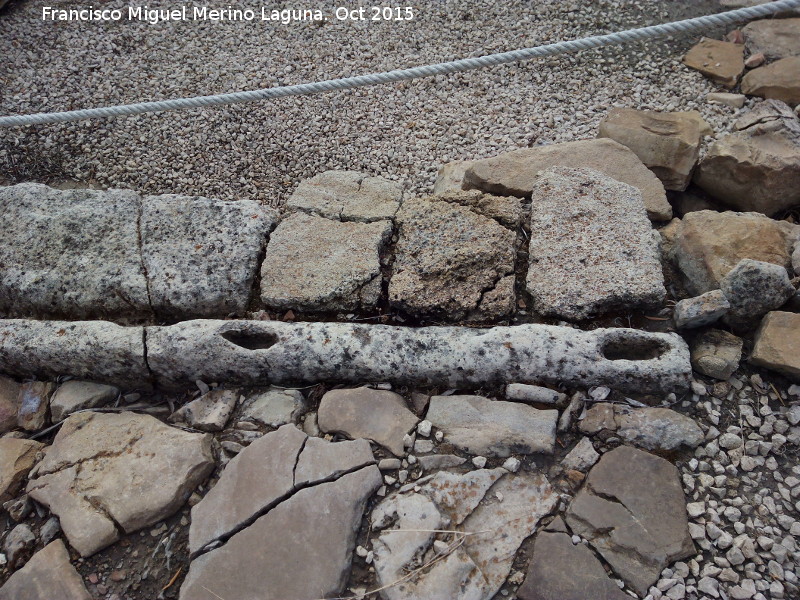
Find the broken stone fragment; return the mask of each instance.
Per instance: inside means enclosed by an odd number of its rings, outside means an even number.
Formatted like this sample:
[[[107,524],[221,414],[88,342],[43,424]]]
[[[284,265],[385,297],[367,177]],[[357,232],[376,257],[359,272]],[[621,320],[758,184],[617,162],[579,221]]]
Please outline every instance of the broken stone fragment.
[[[764,314],[780,307],[795,294],[795,289],[790,280],[787,270],[782,266],[767,262],[743,259],[721,280],[720,287],[730,304],[730,309],[726,318],[732,325],[741,326],[754,325]]]
[[[271,235],[261,270],[261,298],[266,305],[274,308],[312,311],[369,310],[376,308],[381,292],[381,270],[380,255],[392,232],[392,223],[388,219],[370,223],[342,222],[303,213],[295,213],[283,220]]]
[[[729,312],[730,304],[721,290],[713,290],[696,297],[682,300],[676,303],[673,315],[673,319],[678,329],[695,328],[711,324]]]
[[[539,174],[533,189],[531,212],[531,235],[526,285],[533,298],[535,309],[539,314],[573,320],[581,320],[616,310],[627,310],[659,307],[666,295],[660,259],[659,238],[646,217],[640,194],[636,188],[616,181],[599,172],[586,169],[553,168]]]
[[[240,418],[276,428],[288,423],[295,423],[308,408],[302,393],[297,390],[287,389],[276,387],[271,387],[265,391],[252,394],[244,401]]]
[[[191,427],[203,431],[214,432],[223,430],[236,405],[239,395],[239,390],[217,389],[212,390],[178,409],[170,418],[171,421],[185,423]]]
[[[343,433],[352,439],[359,438],[370,439],[383,446],[396,456],[402,456],[404,452],[403,438],[419,421],[418,417],[408,409],[403,397],[393,392],[362,387],[355,389],[340,389],[327,392],[322,398],[318,411],[318,425],[323,432],[336,432]]]
[[[57,423],[76,411],[105,405],[113,401],[120,393],[117,387],[87,381],[71,380],[61,384],[51,398],[50,407],[52,422]]]
[[[28,382],[21,386],[19,394],[19,408],[17,416],[17,425],[27,431],[36,431],[45,427],[49,421],[49,407],[50,399],[55,389],[55,383],[49,382]]]
[[[712,80],[730,89],[736,85],[744,70],[744,49],[742,45],[705,38],[689,50],[683,59],[684,64],[688,67],[698,71]]]
[[[0,435],[12,430],[17,426],[17,414],[19,410],[19,394],[21,386],[11,378],[0,375]]]
[[[61,539],[50,543],[34,555],[23,568],[11,575],[0,590],[0,600],[92,600],[79,574],[71,564],[68,552]]]
[[[685,499],[678,470],[666,460],[637,449],[621,446],[605,454],[590,472],[585,484],[567,509],[566,521],[574,533],[586,539],[614,570],[637,594],[644,596],[651,585],[655,584],[664,568],[672,562],[692,555],[695,550],[688,528]]]
[[[582,472],[586,472],[596,463],[600,456],[596,451],[591,441],[588,437],[582,437],[559,464],[565,470],[574,470]],[[587,420],[590,415],[587,414]]]
[[[770,64],[749,71],[742,79],[741,87],[743,94],[758,96],[767,99],[779,100],[793,106],[800,103],[800,56],[784,58]]]
[[[800,381],[800,326],[800,314],[785,312],[776,311],[766,314],[755,336],[755,345],[750,360],[752,364],[779,372],[796,381]]]
[[[182,506],[191,493],[205,478],[213,467],[210,435],[189,433],[163,424],[153,417],[131,413],[107,414],[86,412],[73,415],[64,422],[45,458],[31,473],[26,491],[32,498],[48,507],[60,520],[61,526],[71,545],[83,556],[88,556],[116,541],[120,536],[140,529],[169,516]]]
[[[353,171],[337,171],[333,170],[324,172],[301,182],[286,204],[288,208],[318,215],[330,219],[345,221],[355,221],[365,223],[393,218],[402,201],[403,191],[400,184],[381,177],[373,177],[366,174]]]
[[[507,457],[512,454],[553,453],[558,410],[539,410],[520,403],[491,400],[477,396],[432,396],[426,418],[444,433],[445,441],[474,455]]]
[[[439,168],[432,192],[433,195],[440,195],[450,193],[464,191],[465,180],[464,182],[466,170],[471,167],[473,161],[454,161],[445,164]]]
[[[15,497],[30,471],[37,461],[37,454],[45,445],[32,440],[9,438],[0,438],[0,503],[5,502]]]
[[[709,103],[729,106],[733,108],[742,108],[747,100],[746,96],[742,94],[737,94],[721,92],[713,92],[708,94],[706,98]]]
[[[514,401],[523,402],[531,404],[539,404],[550,405],[561,408],[566,404],[567,398],[566,394],[547,388],[539,386],[516,383],[506,385],[505,393],[507,399]]]
[[[694,341],[691,351],[691,358],[694,369],[703,374],[716,379],[727,381],[738,367],[742,356],[743,340],[737,336],[721,330],[712,329],[703,333]]]
[[[752,22],[741,29],[745,39],[745,45],[750,54],[764,54],[766,58],[772,60],[784,58],[791,56],[800,56],[800,18],[790,18],[786,19],[764,19]]]
[[[595,139],[540,146],[501,154],[495,157],[471,162],[466,170],[463,185],[464,189],[477,189],[493,194],[505,196],[529,197],[534,189],[538,173],[553,167],[586,168],[598,171],[618,181],[626,183],[639,189],[649,218],[656,221],[668,221],[672,216],[672,210],[660,181],[639,159],[629,148],[610,139]]]
[[[22,566],[28,559],[31,555],[36,544],[36,537],[29,525],[24,523],[14,526],[7,535],[3,543],[3,552],[8,562],[9,567],[13,570]]]

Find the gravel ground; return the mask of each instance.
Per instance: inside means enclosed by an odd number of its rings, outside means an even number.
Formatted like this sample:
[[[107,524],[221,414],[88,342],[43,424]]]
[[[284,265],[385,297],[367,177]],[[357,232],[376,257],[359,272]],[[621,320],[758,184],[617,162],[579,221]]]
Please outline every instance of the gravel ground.
[[[729,126],[733,109],[707,105],[703,98],[715,86],[680,64],[680,57],[696,36],[467,73],[354,91],[228,107],[0,131],[0,183],[26,181],[90,183],[99,187],[126,187],[153,193],[183,193],[229,199],[248,198],[279,206],[301,180],[327,169],[356,169],[398,180],[416,193],[429,190],[440,164],[451,160],[487,157],[502,151],[544,143],[594,137],[599,122],[611,105],[670,110],[698,108],[719,132]],[[423,3],[412,22],[291,24],[254,23],[42,23],[40,3],[15,0],[0,13],[0,41],[4,50],[0,68],[0,114],[49,111],[250,89],[365,73],[507,50],[714,12],[719,4],[710,0],[565,2],[561,0],[453,1]],[[113,0],[102,7],[127,7],[125,2]],[[237,7],[261,5],[242,1]],[[151,3],[149,7],[175,6]]]

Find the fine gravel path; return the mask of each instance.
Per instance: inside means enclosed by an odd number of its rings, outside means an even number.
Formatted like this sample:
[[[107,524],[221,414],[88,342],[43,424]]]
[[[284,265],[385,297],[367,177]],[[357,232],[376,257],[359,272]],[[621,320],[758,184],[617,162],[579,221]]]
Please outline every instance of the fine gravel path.
[[[732,108],[708,105],[703,98],[715,86],[679,62],[695,36],[442,77],[344,92],[226,107],[58,125],[0,130],[0,184],[28,181],[130,188],[149,193],[178,193],[226,199],[252,199],[279,207],[300,181],[328,169],[355,169],[401,181],[413,193],[429,191],[440,165],[450,160],[479,158],[530,145],[594,137],[600,120],[611,106],[631,106],[641,109],[699,109],[719,133],[731,122]],[[558,0],[462,1],[428,2],[416,7],[414,21],[380,22],[271,23],[175,22],[43,23],[40,3],[14,0],[0,12],[0,114],[50,111],[251,89],[366,73],[485,54],[706,14],[719,10],[717,1],[603,0],[583,3]],[[102,8],[127,8],[128,2],[113,0]],[[236,7],[259,7],[257,2],[241,2]],[[151,9],[173,5],[150,3]]]

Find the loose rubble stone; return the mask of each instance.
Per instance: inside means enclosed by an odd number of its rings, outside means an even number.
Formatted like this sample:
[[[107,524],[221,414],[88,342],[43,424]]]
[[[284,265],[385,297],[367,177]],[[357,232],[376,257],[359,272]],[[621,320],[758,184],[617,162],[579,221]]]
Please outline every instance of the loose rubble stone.
[[[180,591],[180,600],[194,600],[208,595],[208,590],[229,600],[285,600],[289,598],[318,598],[340,596],[348,576],[357,534],[367,500],[382,484],[380,472],[374,464],[343,475],[338,479],[299,490],[227,540],[225,544],[194,559]],[[269,574],[269,585],[265,585],[264,573]],[[279,539],[279,544],[263,543]]]
[[[588,548],[580,544],[574,546],[569,535],[562,533],[541,532],[537,535],[530,564],[524,583],[517,592],[517,597],[521,600],[624,600],[631,600],[608,576],[600,562]]]
[[[168,426],[149,416],[130,413],[104,414],[87,412],[73,415],[64,422],[46,456],[31,474],[26,492],[57,515],[68,541],[83,556],[88,556],[114,542],[122,535],[145,527],[170,515],[182,505],[197,485],[204,480],[213,467],[210,435],[185,432]]]
[[[443,455],[437,454],[418,457],[418,462],[424,471],[434,471],[459,466],[466,462],[465,458],[452,455]]]
[[[575,446],[564,458],[560,464],[563,469],[568,470],[574,470],[582,472],[587,472],[597,461],[601,456],[596,452],[590,439],[586,437],[582,437]]]
[[[211,432],[220,431],[224,428],[230,416],[236,405],[239,395],[239,390],[214,389],[178,409],[171,417],[171,421],[185,423],[198,430]]]
[[[561,407],[566,403],[567,395],[551,389],[533,385],[515,383],[507,385],[505,390],[506,396],[509,400],[524,402],[532,404],[541,404]]]
[[[140,225],[142,261],[149,284],[148,292],[152,307],[159,317],[222,317],[231,313],[242,314],[247,307],[258,267],[258,260],[266,242],[266,236],[277,223],[277,211],[248,200],[229,202],[204,198],[173,195],[148,196],[143,199]]]
[[[742,356],[743,340],[737,336],[721,330],[712,329],[701,334],[694,342],[691,349],[691,358],[694,369],[703,374],[726,382],[738,367]]]
[[[746,96],[742,94],[737,94],[721,92],[713,92],[708,94],[706,98],[709,103],[719,104],[736,108],[742,108],[747,100]]]
[[[0,311],[10,315],[25,316],[65,317],[70,319],[101,318],[107,315],[141,317],[150,313],[146,281],[141,259],[137,226],[139,221],[140,199],[134,192],[119,190],[100,191],[90,190],[57,190],[40,184],[25,183],[0,189],[0,212],[14,227],[4,227],[0,233],[0,262],[4,267],[0,273]]]
[[[440,167],[432,191],[433,195],[440,195],[450,193],[464,191],[464,181],[466,170],[472,166],[472,161],[453,161]]]
[[[581,432],[592,435],[604,432],[608,435],[612,433],[635,446],[649,450],[668,452],[684,447],[693,449],[703,442],[704,434],[698,424],[692,419],[667,408],[634,408],[622,405],[598,403],[587,411],[586,418],[578,425]]]
[[[800,236],[800,227],[784,221],[777,221],[752,213],[698,211],[686,215],[680,223],[675,241],[675,256],[677,265],[686,279],[687,288],[694,294],[699,295],[719,288],[721,280],[743,259],[751,259],[791,267],[790,257],[793,244]]]
[[[734,133],[722,137],[712,144],[697,169],[694,180],[697,185],[719,200],[738,210],[756,211],[771,215],[797,204],[800,200],[800,120],[785,103],[769,100],[759,104],[736,122]]]
[[[460,320],[465,318],[498,319],[510,313],[514,307],[514,274],[516,233],[472,207],[434,197],[407,200],[397,215],[399,235],[396,246],[393,273],[389,286],[389,300],[392,305],[413,315],[441,317],[450,320]]]
[[[579,320],[614,310],[653,307],[660,305],[665,296],[658,238],[646,217],[639,194],[635,188],[609,178],[594,170],[555,168],[541,173],[533,189],[531,219],[530,261],[526,284],[533,298],[536,311],[544,315]]]
[[[37,454],[45,445],[32,440],[9,438],[0,438],[0,503],[5,502],[15,497],[30,471],[37,461]]]
[[[251,396],[244,402],[241,416],[242,420],[251,420],[261,424],[276,427],[289,423],[297,422],[299,418],[307,409],[307,405],[301,391],[272,387],[264,392]]]
[[[752,364],[777,371],[795,380],[800,380],[800,324],[800,314],[774,311],[765,316],[755,336],[755,345],[750,360]]]
[[[795,18],[787,19],[765,19],[752,22],[741,29],[745,39],[745,45],[750,54],[763,54],[770,60],[785,58],[791,56],[800,56],[800,19]]]
[[[662,570],[673,561],[690,556],[696,551],[689,533],[684,497],[677,469],[666,460],[633,448],[621,446],[605,454],[590,472],[585,485],[576,496],[568,508],[566,520],[573,532],[588,540],[623,580],[641,595],[645,595],[649,587],[657,581]]]
[[[743,93],[769,99],[779,100],[791,105],[800,104],[800,56],[784,58],[764,66],[751,70],[742,78],[741,87]]]
[[[673,319],[677,328],[696,328],[714,323],[721,317],[727,314],[731,305],[721,290],[713,290],[696,297],[679,301],[676,305],[673,315]]]
[[[643,111],[626,108],[616,108],[611,110],[606,118],[600,123],[598,136],[612,139],[631,149],[650,170],[654,172],[668,190],[684,191],[691,180],[691,175],[699,156],[699,149],[702,136],[713,132],[697,111],[669,113],[652,111]]]
[[[418,417],[408,409],[403,397],[393,392],[362,387],[355,389],[340,389],[327,392],[322,398],[318,412],[318,421],[320,429],[324,432],[341,432],[351,438],[368,438],[385,447],[396,456],[402,456],[404,452],[403,438],[419,421]]]
[[[5,539],[3,545],[3,551],[8,561],[10,568],[13,569],[20,567],[25,563],[31,554],[36,544],[36,536],[27,524],[18,524],[8,534]]]
[[[19,394],[21,386],[17,382],[10,378],[0,375],[0,435],[1,435],[15,428],[17,424],[17,415],[19,408]]]
[[[45,599],[72,600],[92,600],[80,576],[70,562],[69,555],[66,548],[61,540],[57,540],[50,543],[32,557],[24,567],[12,575],[0,589],[0,600],[41,600]]]
[[[23,384],[20,389],[19,396],[19,408],[17,416],[17,425],[22,428],[28,431],[36,431],[43,428],[48,423],[49,417],[49,405],[50,399],[55,389],[55,384],[50,382],[29,382]]]
[[[696,70],[718,83],[729,89],[735,86],[744,71],[744,48],[739,44],[705,38],[689,50],[683,59],[684,64],[688,67]]]
[[[796,291],[790,280],[787,270],[782,266],[767,262],[743,259],[720,282],[721,289],[730,304],[730,309],[726,318],[731,324],[742,325],[753,324],[769,311],[779,308],[794,295]]]
[[[401,185],[381,177],[373,177],[366,174],[353,171],[327,171],[301,182],[286,204],[287,208],[312,213],[330,219],[345,221],[370,222],[393,218],[402,201],[403,193]]]
[[[523,454],[538,453],[552,454],[554,449],[558,410],[539,410],[519,403],[489,400],[478,396],[454,396],[432,396],[426,418],[444,432],[445,439],[450,443],[474,455],[507,457],[514,453]]]
[[[380,254],[392,233],[391,221],[383,220],[370,223],[342,222],[297,212],[280,223],[271,236],[261,271],[261,297],[266,305],[274,308],[319,311],[374,309],[381,294],[381,275]]]
[[[217,483],[201,501],[193,507],[189,539],[190,553],[195,554],[216,540],[224,540],[303,487],[331,480],[375,462],[367,440],[331,444],[319,438],[309,438],[293,425],[289,424],[254,441],[229,462]]]
[[[479,189],[492,194],[526,197],[531,196],[539,172],[555,167],[583,168],[596,170],[610,177],[639,189],[649,218],[656,221],[670,220],[673,211],[666,198],[663,186],[656,176],[640,162],[639,158],[628,148],[610,139],[596,139],[563,143],[518,150],[487,159],[472,162],[465,172],[463,185],[467,189]]]
[[[70,380],[60,385],[50,400],[50,409],[53,422],[59,422],[76,411],[105,405],[113,401],[119,394],[119,389],[115,387],[86,381]]]

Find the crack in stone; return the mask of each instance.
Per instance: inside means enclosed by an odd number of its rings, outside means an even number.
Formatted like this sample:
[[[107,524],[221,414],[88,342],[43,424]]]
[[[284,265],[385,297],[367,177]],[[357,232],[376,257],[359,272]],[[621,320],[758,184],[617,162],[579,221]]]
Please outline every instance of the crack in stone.
[[[137,240],[138,251],[139,255],[141,268],[145,279],[145,286],[149,308],[154,317],[155,315],[155,311],[153,305],[151,291],[151,280],[144,260],[143,243],[142,230],[141,228],[143,215],[144,203],[143,199],[139,197],[138,210],[136,222]]]
[[[76,461],[59,464],[51,470],[44,472],[37,472],[31,481],[35,482],[46,476],[56,474],[60,472],[74,467],[78,469],[86,463],[106,458],[118,458],[124,454],[128,454],[138,442],[142,439],[143,435],[141,434],[131,440],[126,447],[117,451],[102,451],[89,457],[84,458]]]
[[[296,488],[296,471],[302,454],[310,438],[306,437],[296,455],[294,465],[292,471],[292,489]]]

